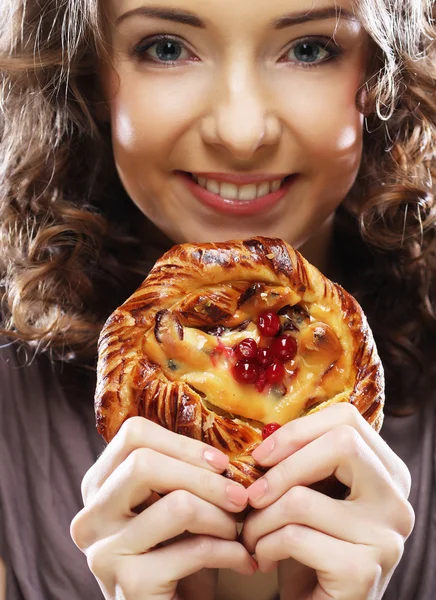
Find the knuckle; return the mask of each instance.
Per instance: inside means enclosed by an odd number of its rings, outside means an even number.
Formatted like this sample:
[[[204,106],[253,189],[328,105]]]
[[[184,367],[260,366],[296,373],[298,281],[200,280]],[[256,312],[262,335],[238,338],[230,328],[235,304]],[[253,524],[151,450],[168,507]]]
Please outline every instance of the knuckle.
[[[310,512],[311,496],[308,491],[304,486],[294,486],[287,494],[284,509],[286,512],[287,516],[292,515],[292,518],[299,520],[303,519]]]
[[[195,497],[190,493],[184,490],[177,490],[166,496],[168,504],[168,511],[171,516],[171,519],[181,523],[188,524],[192,523],[195,519],[198,512],[198,507],[196,506]]]
[[[148,421],[142,417],[134,416],[126,420],[122,425],[116,437],[121,440],[121,445],[129,450],[132,450],[142,445],[143,441],[147,438],[147,427]]]
[[[132,478],[147,479],[150,473],[153,469],[153,466],[155,455],[154,451],[148,448],[137,448],[131,452],[125,462],[125,466]]]
[[[342,454],[356,455],[361,453],[362,449],[362,440],[357,430],[350,425],[346,424],[331,430],[331,435],[337,448],[341,451]]]
[[[82,509],[73,519],[70,525],[70,535],[72,539],[78,548],[82,551],[89,547],[90,543],[89,524],[89,517],[88,513],[86,509]]]
[[[405,539],[409,537],[414,527],[415,523],[415,513],[413,508],[411,504],[403,497],[398,497],[398,507],[394,512],[396,520],[396,529],[399,534]]]
[[[338,413],[342,422],[345,424],[349,424],[353,427],[358,427],[360,414],[357,408],[350,402],[341,402],[334,405],[333,407]]]
[[[362,568],[357,572],[358,589],[364,589],[368,595],[375,589],[382,574],[382,569],[380,565],[373,565]]]
[[[382,555],[382,561],[390,570],[399,563],[404,551],[404,540],[402,536],[396,532],[388,531],[381,536],[382,543],[382,547],[381,551]]]
[[[404,532],[400,532],[401,534],[405,533],[405,537],[408,538],[414,529],[416,517],[415,512],[410,502],[406,502],[406,509],[407,513],[404,519]]]
[[[354,561],[350,568],[349,572],[351,573],[357,589],[364,591],[368,596],[372,590],[376,587],[382,575],[382,567],[373,555],[373,550],[370,551],[370,555],[368,558],[368,551],[365,551],[363,556],[357,556],[358,560]]]
[[[209,537],[200,535],[193,539],[193,553],[197,562],[197,566],[200,568],[206,565],[206,560],[208,564],[214,564],[214,558],[216,554],[216,547],[215,543],[213,539]]]
[[[96,544],[95,544],[86,552],[86,556],[89,569],[98,579],[104,580],[107,573],[110,567],[110,563],[109,554],[106,547],[106,543],[101,542]]]
[[[286,526],[281,530],[282,545],[291,552],[293,548],[297,547],[301,538],[301,528],[297,525],[290,524]]]

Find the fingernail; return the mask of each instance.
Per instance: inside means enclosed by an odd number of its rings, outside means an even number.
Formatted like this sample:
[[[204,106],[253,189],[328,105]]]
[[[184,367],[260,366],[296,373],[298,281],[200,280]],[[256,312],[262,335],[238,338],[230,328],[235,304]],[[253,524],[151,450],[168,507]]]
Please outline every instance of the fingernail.
[[[247,492],[245,488],[241,485],[237,484],[229,484],[226,489],[227,496],[230,501],[234,504],[239,507],[244,507],[247,503]]]
[[[258,462],[265,460],[272,452],[275,446],[275,442],[273,438],[271,438],[266,440],[255,449],[252,453],[252,457]]]
[[[257,562],[254,558],[255,557],[250,557],[251,559],[252,564],[253,574],[259,569],[259,566]]]
[[[248,493],[250,501],[257,501],[264,497],[268,490],[267,481],[262,478],[258,480],[248,488]]]
[[[204,455],[203,455],[206,462],[212,466],[217,470],[222,471],[227,468],[229,462],[229,458],[223,453],[217,450],[211,449],[209,450],[205,450]]]

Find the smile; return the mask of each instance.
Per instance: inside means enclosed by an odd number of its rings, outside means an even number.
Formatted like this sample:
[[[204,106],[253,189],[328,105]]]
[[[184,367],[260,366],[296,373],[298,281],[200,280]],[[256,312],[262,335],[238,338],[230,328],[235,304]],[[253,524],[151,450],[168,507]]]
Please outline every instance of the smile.
[[[278,191],[286,181],[286,178],[278,180],[255,183],[239,186],[235,184],[227,182],[220,182],[213,179],[208,179],[191,175],[193,179],[198,185],[212,193],[220,196],[225,199],[244,201],[249,201],[266,196],[272,192]]]
[[[221,214],[239,216],[252,216],[264,214],[280,203],[298,178],[298,174],[293,174],[280,179],[265,180],[265,175],[261,178],[254,176],[250,178],[259,180],[241,185],[225,181],[219,181],[215,179],[198,176],[188,172],[177,171],[177,175],[187,188],[200,204]]]

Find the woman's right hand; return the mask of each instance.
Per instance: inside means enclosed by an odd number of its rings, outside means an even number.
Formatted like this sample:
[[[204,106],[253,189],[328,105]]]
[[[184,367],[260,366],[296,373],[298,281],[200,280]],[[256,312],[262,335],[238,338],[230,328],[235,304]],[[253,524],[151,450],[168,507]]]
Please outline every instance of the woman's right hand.
[[[83,479],[82,492],[84,506],[71,523],[71,535],[75,543],[87,556],[89,566],[99,584],[106,599],[141,600],[172,600],[183,598],[208,600],[214,598],[216,578],[214,569],[227,568],[242,574],[253,574],[257,565],[244,547],[237,540],[236,515],[248,505],[248,495],[244,487],[225,478],[222,474],[228,463],[228,458],[221,452],[203,443],[169,431],[141,417],[133,417],[127,421]]]

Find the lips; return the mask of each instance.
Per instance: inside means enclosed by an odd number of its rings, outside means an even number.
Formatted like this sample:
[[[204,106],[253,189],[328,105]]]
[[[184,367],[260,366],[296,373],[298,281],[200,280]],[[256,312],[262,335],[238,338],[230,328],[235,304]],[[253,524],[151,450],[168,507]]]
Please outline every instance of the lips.
[[[194,180],[194,176],[190,173],[178,171],[176,174],[196,199],[202,204],[220,213],[230,215],[255,215],[267,211],[280,202],[294,182],[297,177],[296,174],[285,176],[282,184],[279,189],[276,189],[266,194],[248,199],[239,198],[225,198],[214,190],[218,188],[206,189],[200,185]],[[262,185],[261,180],[257,185]]]

